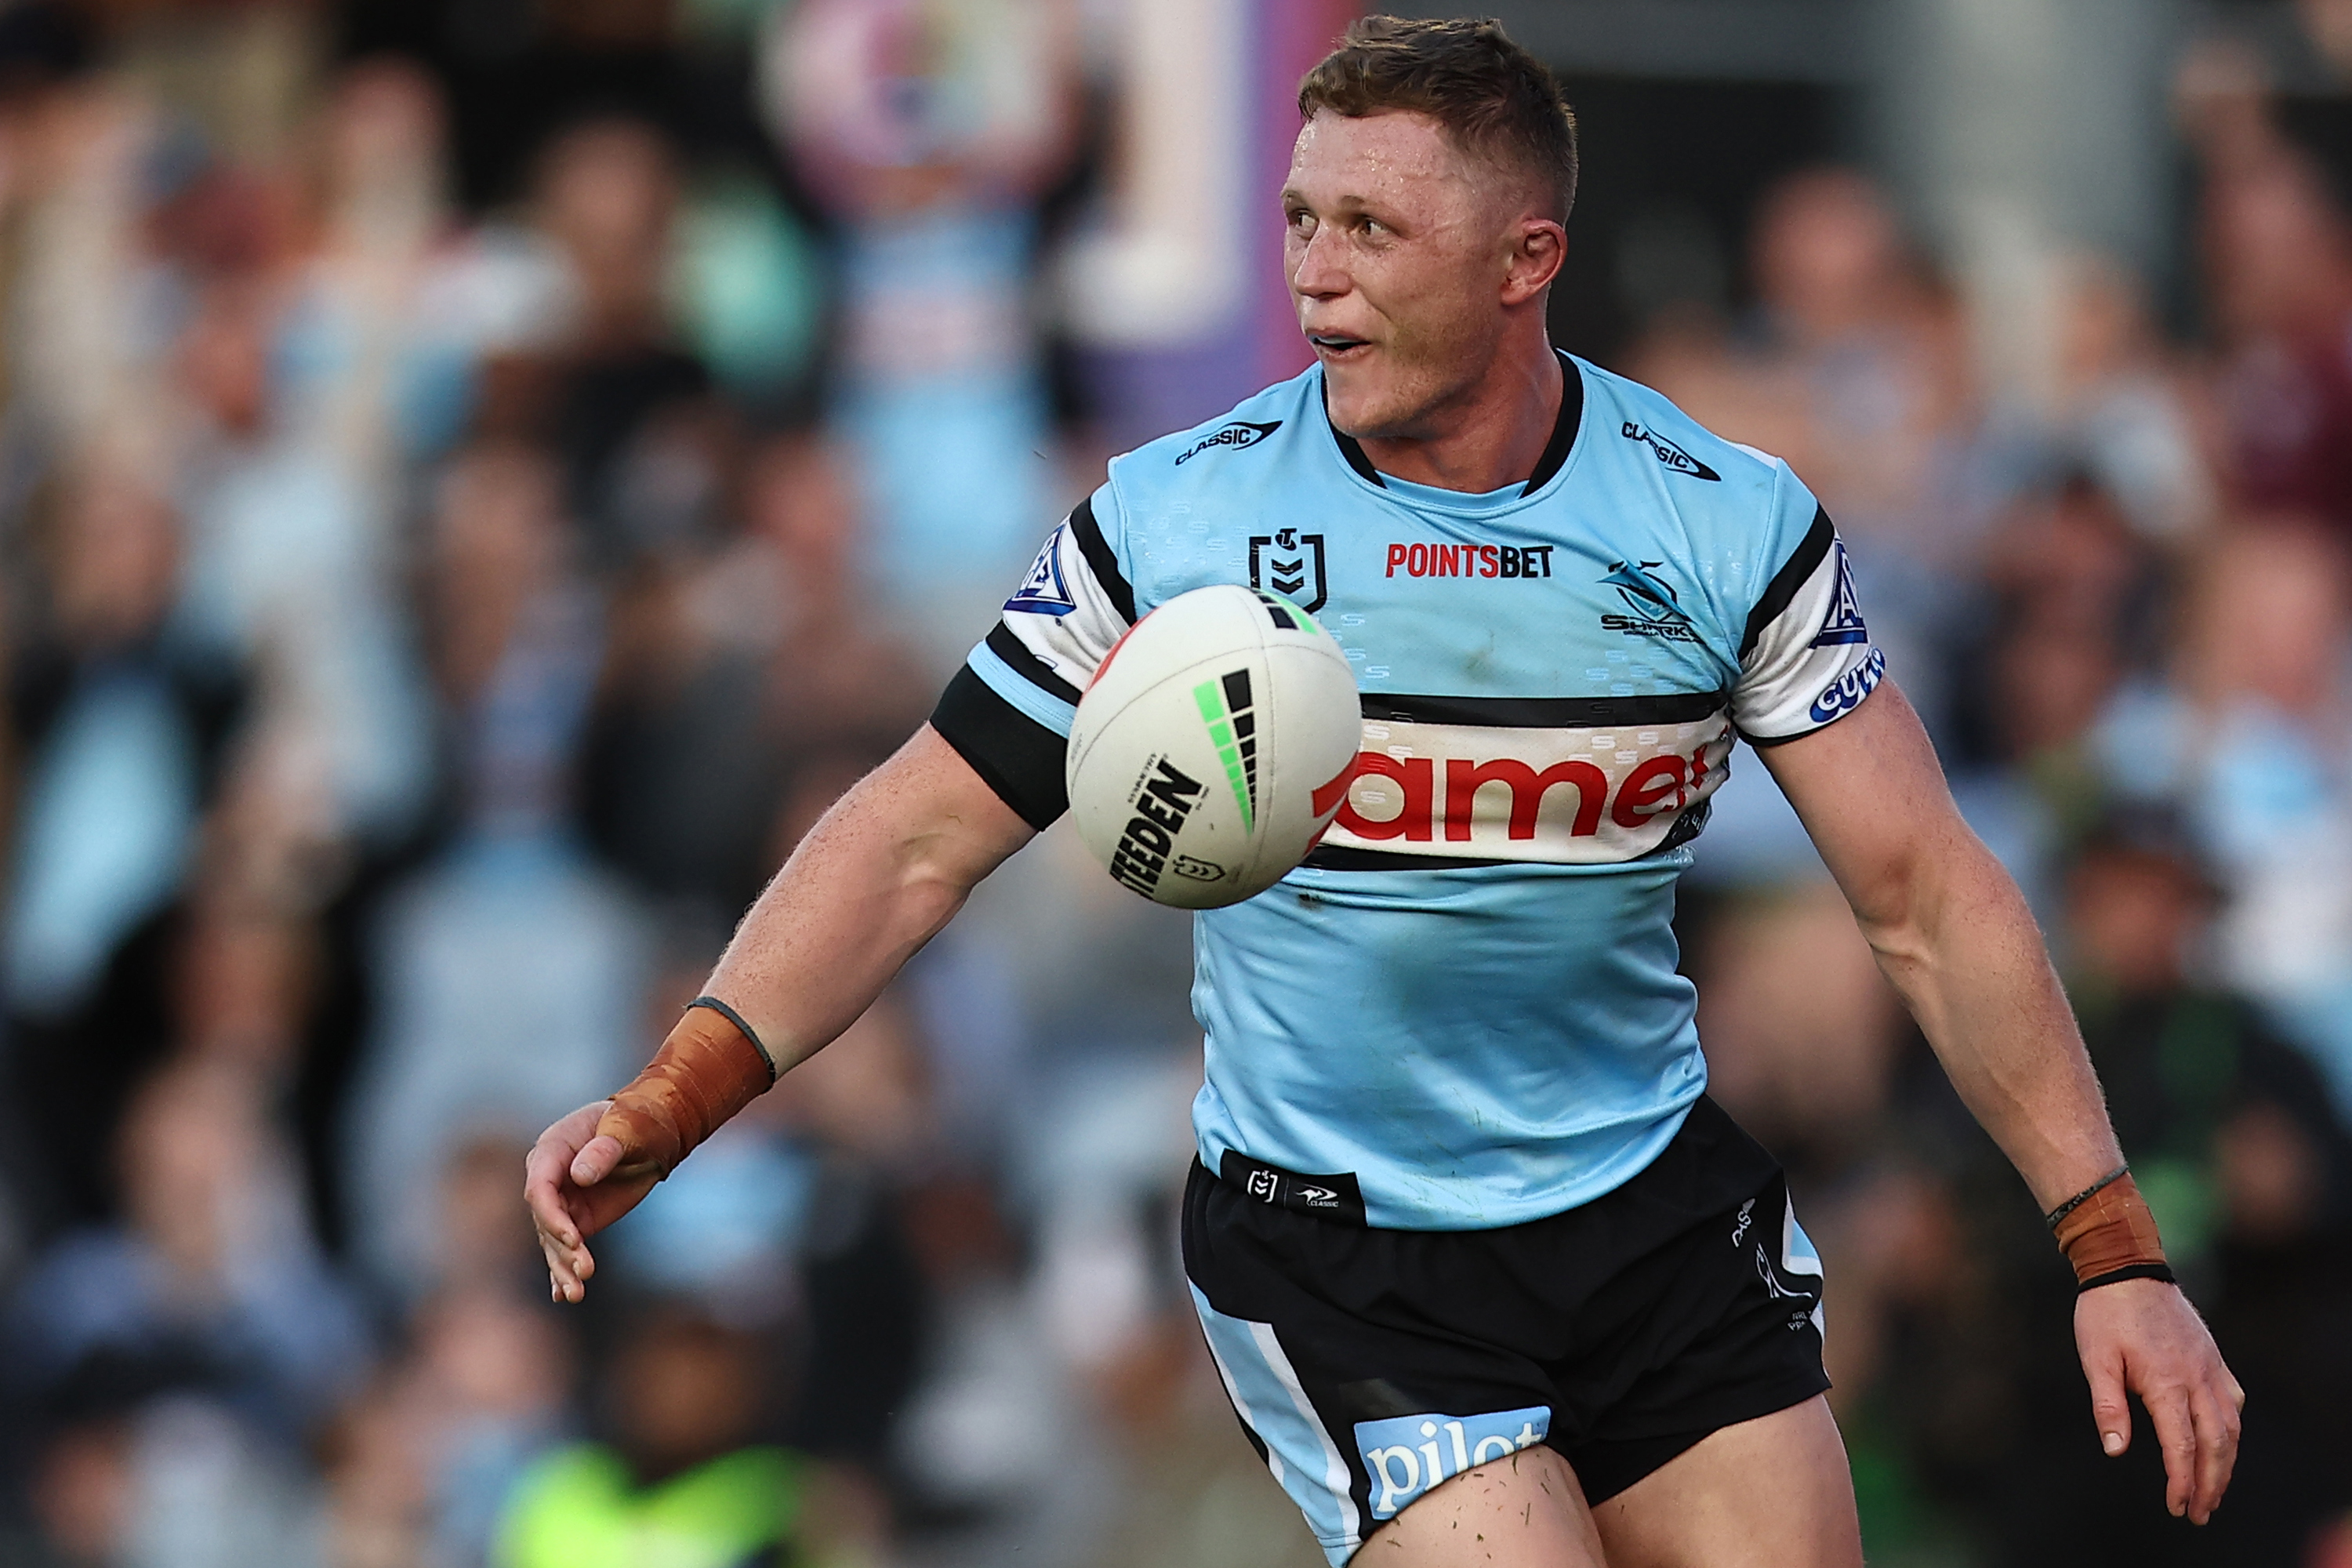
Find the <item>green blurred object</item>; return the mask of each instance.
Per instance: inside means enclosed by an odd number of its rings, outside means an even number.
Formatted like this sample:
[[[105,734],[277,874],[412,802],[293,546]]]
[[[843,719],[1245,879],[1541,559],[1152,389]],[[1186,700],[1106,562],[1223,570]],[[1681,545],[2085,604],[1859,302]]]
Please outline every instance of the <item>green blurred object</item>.
[[[681,214],[668,285],[672,307],[698,353],[728,392],[757,406],[787,391],[808,371],[819,340],[824,300],[821,268],[813,240],[765,185],[747,175],[702,184],[689,195]]]
[[[1874,1568],[1976,1568],[1979,1558],[1924,1491],[1904,1451],[1872,1416],[1866,1413],[1843,1425],[1866,1560]]]
[[[2220,1215],[2220,1198],[2210,1170],[2204,1164],[2184,1159],[2163,1157],[2136,1163],[2134,1176],[2157,1222],[2168,1256],[2178,1264],[2200,1258],[2210,1245]]]
[[[526,1471],[504,1513],[491,1557],[499,1568],[730,1568],[758,1558],[791,1560],[787,1547],[800,1525],[809,1475],[807,1462],[780,1448],[754,1447],[726,1455],[649,1487],[638,1488],[617,1454],[597,1444],[556,1449]]]

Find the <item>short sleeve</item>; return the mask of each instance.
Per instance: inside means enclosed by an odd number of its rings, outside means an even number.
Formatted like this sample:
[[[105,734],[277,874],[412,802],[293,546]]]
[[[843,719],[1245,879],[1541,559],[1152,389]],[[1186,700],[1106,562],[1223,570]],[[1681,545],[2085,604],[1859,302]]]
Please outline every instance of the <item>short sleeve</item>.
[[[1757,746],[1789,741],[1833,722],[1856,708],[1884,677],[1884,653],[1873,644],[1858,601],[1846,552],[1827,513],[1785,471],[1780,483],[1790,500],[1811,510],[1811,519],[1794,548],[1768,583],[1746,623],[1733,698],[1733,717],[1740,732]]]
[[[1063,761],[1078,700],[1102,661],[1135,620],[1134,595],[1098,518],[1103,511],[1117,519],[1116,500],[1107,485],[1080,505],[1048,537],[1026,576],[1005,603],[999,623],[973,649],[941,697],[930,724],[1024,820],[1041,831],[1067,809]]]

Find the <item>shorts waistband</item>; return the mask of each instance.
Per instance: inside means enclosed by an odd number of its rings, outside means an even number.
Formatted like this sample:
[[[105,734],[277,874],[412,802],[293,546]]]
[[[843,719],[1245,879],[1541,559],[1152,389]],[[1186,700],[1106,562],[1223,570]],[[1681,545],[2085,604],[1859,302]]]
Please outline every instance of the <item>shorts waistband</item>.
[[[1353,1173],[1316,1174],[1291,1172],[1228,1149],[1222,1157],[1217,1177],[1252,1201],[1283,1208],[1325,1221],[1363,1228],[1369,1227],[1360,1182]]]

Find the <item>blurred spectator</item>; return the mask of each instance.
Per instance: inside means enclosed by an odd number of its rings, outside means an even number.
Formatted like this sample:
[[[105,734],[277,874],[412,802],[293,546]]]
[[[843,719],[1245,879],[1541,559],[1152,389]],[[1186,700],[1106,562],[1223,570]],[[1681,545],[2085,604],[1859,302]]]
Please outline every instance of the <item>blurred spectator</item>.
[[[447,707],[455,836],[443,854],[384,899],[371,952],[381,997],[349,1109],[354,1233],[383,1282],[411,1289],[432,1247],[434,1173],[467,1140],[492,1133],[528,1141],[549,1119],[609,1090],[643,1055],[642,999],[654,958],[640,910],[585,858],[573,839],[572,761],[584,721],[602,638],[596,595],[579,579],[554,465],[527,447],[492,444],[460,454],[443,477],[430,539],[436,662]]]
[[[68,1235],[37,1263],[17,1291],[8,1339],[14,1384],[37,1400],[102,1355],[203,1393],[234,1414],[252,1435],[290,1445],[301,1439],[363,1372],[366,1341],[357,1311],[310,1243],[289,1154],[269,1129],[255,1078],[227,1062],[191,1061],[167,1068],[142,1088],[131,1107],[117,1146],[125,1217],[121,1225]]]
[[[2171,685],[2134,684],[2117,694],[2096,736],[2102,773],[2123,798],[2177,802],[2226,894],[2215,950],[2222,973],[2315,1054],[2342,1110],[2352,1109],[2352,984],[2341,959],[2352,941],[2352,693],[2346,690],[2347,620],[2346,573],[2338,542],[2288,521],[2221,537],[2200,558],[2188,593]]]
[[[605,567],[624,563],[641,552],[690,542],[717,497],[717,474],[695,426],[707,417],[708,374],[698,360],[679,346],[667,293],[678,180],[669,147],[652,127],[625,119],[585,121],[557,139],[542,154],[535,206],[537,220],[565,259],[573,317],[557,363],[551,428],[565,475],[567,504],[585,531],[591,562]]]
[[[2231,446],[2233,486],[2242,503],[2258,510],[2306,514],[2338,531],[2352,524],[2352,231],[2309,161],[2281,147],[2251,163],[2209,168],[2200,236],[2215,322],[2229,361],[2220,389]]]
[[[849,1568],[878,1561],[884,1540],[874,1500],[847,1479],[785,1449],[760,1443],[778,1406],[773,1373],[760,1342],[679,1303],[657,1301],[635,1312],[600,1383],[601,1415],[609,1440],[557,1449],[532,1466],[515,1492],[499,1526],[493,1560],[503,1568],[624,1568],[653,1555],[664,1562],[716,1568],[754,1561],[790,1561]]]
[[[817,193],[844,220],[841,422],[859,458],[858,481],[876,520],[863,590],[887,594],[935,666],[945,670],[986,630],[993,605],[1046,527],[1055,495],[1048,410],[1027,293],[1035,240],[1033,202],[1071,156],[1075,88],[1069,8],[1053,0],[944,5],[919,0],[814,0],[773,15],[765,85],[771,121]]]

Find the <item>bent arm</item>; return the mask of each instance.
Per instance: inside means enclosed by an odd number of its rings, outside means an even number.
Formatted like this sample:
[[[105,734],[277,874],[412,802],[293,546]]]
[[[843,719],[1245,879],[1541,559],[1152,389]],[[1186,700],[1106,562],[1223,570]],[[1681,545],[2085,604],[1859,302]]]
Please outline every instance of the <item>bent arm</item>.
[[[824,816],[755,901],[723,953],[705,989],[741,1013],[767,1047],[781,1075],[842,1034],[868,1008],[907,961],[949,921],[976,885],[1034,837],[1034,832],[928,723],[887,762],[856,785]]]
[[[1959,816],[1925,730],[1901,692],[1887,681],[1843,721],[1760,752],[1846,897],[1885,973],[1906,1004],[1968,1107],[2015,1165],[2045,1211],[2055,1206],[2123,1163],[2096,1079],[2034,919],[2013,880]]]

